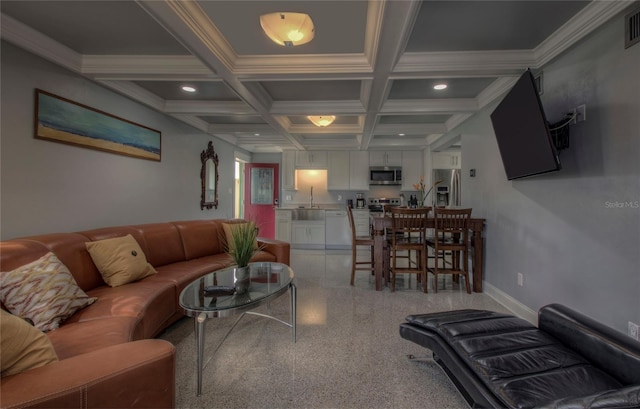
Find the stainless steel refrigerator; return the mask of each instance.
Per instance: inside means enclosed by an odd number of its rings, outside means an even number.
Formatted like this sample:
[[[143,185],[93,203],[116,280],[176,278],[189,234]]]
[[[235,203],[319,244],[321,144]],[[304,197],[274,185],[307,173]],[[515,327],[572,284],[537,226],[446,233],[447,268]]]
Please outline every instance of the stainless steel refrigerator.
[[[431,200],[435,202],[435,206],[456,207],[461,205],[461,173],[460,169],[433,169],[433,179],[434,183],[439,180],[443,181],[433,188]]]

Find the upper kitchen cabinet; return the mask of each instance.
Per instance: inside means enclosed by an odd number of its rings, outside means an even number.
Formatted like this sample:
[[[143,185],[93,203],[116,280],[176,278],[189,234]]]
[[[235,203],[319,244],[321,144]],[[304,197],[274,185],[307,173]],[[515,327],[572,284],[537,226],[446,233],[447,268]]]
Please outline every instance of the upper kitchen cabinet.
[[[402,151],[402,182],[401,191],[408,191],[415,190],[412,184],[418,183],[423,175],[422,164],[422,159],[423,151]]]
[[[349,190],[349,177],[348,177],[350,169],[349,160],[349,151],[332,151],[328,156],[327,179],[327,190]]]
[[[327,169],[327,152],[317,151],[297,151],[295,158],[295,165],[296,169]]]
[[[327,180],[327,186],[328,190],[356,190],[360,191],[369,190],[369,182],[368,178],[369,168],[369,153],[366,151],[329,151],[328,155]]]
[[[296,180],[295,176],[296,160],[296,151],[283,151],[282,156],[282,167],[281,171],[282,175],[282,190],[297,190]]]
[[[398,151],[369,151],[369,166],[402,166],[402,152]]]
[[[461,169],[461,152],[432,152],[432,169]]]
[[[350,190],[366,191],[369,190],[369,152],[365,151],[351,151],[349,154],[349,186]]]

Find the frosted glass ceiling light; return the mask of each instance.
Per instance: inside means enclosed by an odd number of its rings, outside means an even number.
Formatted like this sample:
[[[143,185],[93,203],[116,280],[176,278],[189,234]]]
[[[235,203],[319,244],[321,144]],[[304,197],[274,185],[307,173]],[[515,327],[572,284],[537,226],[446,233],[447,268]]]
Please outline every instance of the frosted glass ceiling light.
[[[443,90],[447,88],[448,86],[448,85],[444,83],[439,83],[441,84],[437,84],[432,87],[436,90]]]
[[[300,45],[310,42],[314,37],[314,25],[310,16],[304,13],[284,12],[268,13],[260,16],[260,23],[263,30],[270,39],[279,45],[288,47]]]
[[[314,124],[319,127],[325,127],[331,125],[334,121],[336,117],[334,116],[307,116],[308,119]]]

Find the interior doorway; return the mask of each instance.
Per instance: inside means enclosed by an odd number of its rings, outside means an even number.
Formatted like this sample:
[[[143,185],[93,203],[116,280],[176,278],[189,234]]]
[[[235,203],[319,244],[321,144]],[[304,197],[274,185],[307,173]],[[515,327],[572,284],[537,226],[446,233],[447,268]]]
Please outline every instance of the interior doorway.
[[[233,217],[243,219],[244,217],[244,184],[245,186],[244,167],[246,162],[236,157],[235,160],[235,173],[234,196],[234,208]]]

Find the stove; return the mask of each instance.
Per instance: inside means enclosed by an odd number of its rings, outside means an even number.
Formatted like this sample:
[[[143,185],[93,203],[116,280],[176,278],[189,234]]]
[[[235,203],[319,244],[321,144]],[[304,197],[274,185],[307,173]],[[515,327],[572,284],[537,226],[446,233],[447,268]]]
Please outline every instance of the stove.
[[[383,212],[383,206],[400,206],[400,198],[368,198],[368,207],[371,212]]]

